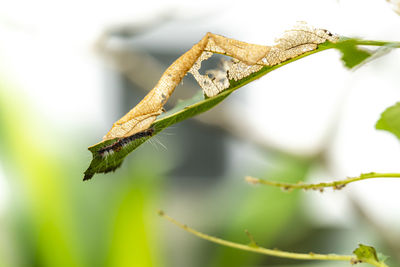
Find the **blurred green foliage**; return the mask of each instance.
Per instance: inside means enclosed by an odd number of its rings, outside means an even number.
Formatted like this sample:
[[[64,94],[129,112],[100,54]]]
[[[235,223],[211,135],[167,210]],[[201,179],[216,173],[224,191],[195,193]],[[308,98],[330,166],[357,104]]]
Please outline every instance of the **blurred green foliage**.
[[[46,126],[40,118],[23,99],[12,92],[11,87],[3,83],[0,88],[0,133],[1,157],[10,191],[9,205],[5,213],[5,220],[0,227],[10,235],[0,237],[3,243],[10,244],[6,251],[0,248],[0,266],[8,267],[16,266],[172,266],[171,260],[165,254],[166,246],[185,247],[174,240],[162,241],[164,234],[160,225],[163,221],[156,215],[156,209],[165,207],[163,203],[168,201],[163,175],[171,163],[165,158],[166,154],[147,151],[145,145],[135,153],[118,173],[110,174],[88,182],[81,182],[81,171],[86,163],[81,142],[74,139],[63,138],[61,143],[60,136],[50,126]],[[213,190],[202,192],[210,197],[204,197],[203,204],[208,207],[207,214],[198,214],[195,220],[212,220],[212,214],[217,214],[225,210],[223,218],[217,222],[214,230],[228,239],[243,240],[247,238],[243,231],[246,227],[255,237],[257,241],[267,246],[275,244],[278,236],[293,222],[298,200],[298,193],[285,194],[273,188],[256,188],[246,185],[243,180],[244,175],[238,174],[236,182],[224,180]],[[265,261],[266,257],[215,246],[201,241],[200,251],[187,255],[193,266],[241,266]],[[304,178],[311,162],[277,154],[272,156],[274,169],[258,170],[255,173],[293,182]],[[212,255],[204,258],[205,254]]]
[[[152,168],[144,161],[151,162],[143,153],[141,159],[129,163],[129,168],[110,179],[98,179],[96,183],[82,183],[80,174],[86,160],[80,155],[81,145],[73,146],[74,140],[58,140],[59,136],[48,127],[29,109],[30,105],[24,103],[24,99],[12,93],[11,87],[2,83],[0,90],[0,134],[1,156],[11,195],[5,218],[0,227],[5,228],[9,235],[1,237],[3,243],[7,244],[7,250],[0,251],[0,266],[155,266],[160,266],[161,255],[157,245],[158,227],[154,220],[157,216],[152,211],[156,210],[160,186],[161,176],[158,172],[161,168]],[[151,163],[162,167],[158,157],[152,156]],[[49,145],[57,143],[57,149]]]

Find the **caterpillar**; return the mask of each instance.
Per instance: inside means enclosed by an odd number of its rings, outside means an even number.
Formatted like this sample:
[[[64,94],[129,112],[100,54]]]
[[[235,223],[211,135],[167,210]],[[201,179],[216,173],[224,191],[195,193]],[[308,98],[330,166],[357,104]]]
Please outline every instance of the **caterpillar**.
[[[149,129],[139,132],[127,137],[121,138],[115,142],[98,150],[97,152],[100,156],[105,157],[110,155],[116,152],[119,152],[121,149],[135,140],[144,137],[151,136],[155,133],[153,128],[149,128]]]

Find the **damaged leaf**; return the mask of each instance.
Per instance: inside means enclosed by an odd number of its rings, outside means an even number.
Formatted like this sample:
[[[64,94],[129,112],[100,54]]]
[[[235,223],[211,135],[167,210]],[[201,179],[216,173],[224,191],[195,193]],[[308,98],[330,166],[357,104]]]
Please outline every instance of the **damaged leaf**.
[[[333,48],[339,49],[343,54],[342,59],[348,67],[355,67],[373,54],[357,49],[356,44],[364,44],[360,40],[345,38],[340,38],[326,30],[314,28],[303,23],[301,23],[293,29],[284,33],[282,37],[276,40],[276,44],[272,46],[266,46],[247,43],[211,33],[207,33],[202,39],[167,68],[157,84],[136,106],[114,124],[101,142],[89,148],[94,158],[85,173],[84,180],[88,180],[96,173],[105,173],[113,171],[121,165],[124,157],[147,140],[171,125],[194,116],[210,109],[226,98],[230,94],[237,89],[271,71],[308,55],[328,49]],[[163,114],[163,107],[174,90],[188,72],[194,76],[203,90],[193,98],[178,104],[175,108]],[[201,62],[212,56],[215,53],[221,54],[232,57],[231,61],[223,62],[221,70],[208,70],[205,75],[200,75]],[[372,43],[366,45],[381,45]],[[398,47],[398,42],[394,46]]]

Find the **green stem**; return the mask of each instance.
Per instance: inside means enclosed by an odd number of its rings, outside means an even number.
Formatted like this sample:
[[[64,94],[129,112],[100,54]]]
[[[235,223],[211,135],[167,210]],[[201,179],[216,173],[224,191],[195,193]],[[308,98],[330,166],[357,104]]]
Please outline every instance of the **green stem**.
[[[256,245],[253,239],[250,245],[241,244],[225,240],[212,236],[202,233],[196,230],[191,228],[186,225],[179,222],[167,215],[162,211],[158,211],[159,215],[186,231],[196,236],[205,240],[225,246],[247,251],[278,257],[294,259],[303,260],[320,260],[343,261],[348,261],[351,263],[355,263],[360,262],[356,256],[350,255],[325,254],[305,253],[296,253],[264,248]],[[369,259],[362,261],[378,267],[388,267],[384,263],[373,260]]]
[[[254,184],[261,184],[273,186],[280,187],[287,190],[296,189],[304,189],[321,190],[321,191],[325,188],[329,187],[333,187],[333,189],[341,189],[348,184],[357,181],[375,178],[400,178],[400,173],[378,173],[373,172],[369,173],[362,174],[357,177],[352,177],[342,180],[332,182],[312,184],[304,184],[300,182],[296,184],[271,181],[266,180],[249,176],[245,178],[247,182]]]
[[[249,251],[266,255],[284,258],[296,259],[301,260],[319,260],[342,261],[348,261],[353,264],[361,262],[368,263],[374,266],[379,267],[388,267],[385,263],[381,262],[371,259],[367,259],[360,261],[356,256],[350,255],[327,254],[303,253],[297,253],[282,251],[274,249],[269,249],[258,246],[255,242],[252,236],[248,233],[251,241],[249,245],[241,244],[225,240],[212,236],[202,233],[188,226],[177,221],[160,210],[158,213],[160,216],[166,219],[184,230],[200,238],[211,242],[225,246],[235,248],[241,250]]]

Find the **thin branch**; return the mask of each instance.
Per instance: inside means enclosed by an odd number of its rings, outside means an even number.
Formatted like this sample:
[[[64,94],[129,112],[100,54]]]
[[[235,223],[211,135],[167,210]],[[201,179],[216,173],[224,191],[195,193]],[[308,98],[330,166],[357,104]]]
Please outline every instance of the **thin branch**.
[[[370,179],[375,178],[400,178],[400,173],[379,173],[371,172],[369,173],[364,173],[357,177],[350,177],[344,180],[335,181],[331,182],[325,182],[313,184],[306,184],[301,182],[301,181],[295,184],[272,181],[262,179],[249,176],[245,177],[245,179],[248,183],[255,184],[261,184],[279,187],[285,190],[299,189],[303,189],[308,190],[308,189],[324,191],[324,188],[331,187],[335,190],[341,189],[350,183],[362,180]]]
[[[258,246],[253,244],[254,240],[252,236],[250,237],[251,241],[252,241],[250,245],[241,244],[225,240],[212,236],[202,233],[196,230],[191,228],[186,225],[179,222],[167,215],[162,211],[158,211],[159,215],[186,231],[202,239],[221,245],[238,249],[267,255],[277,257],[294,259],[303,260],[320,260],[343,261],[347,261],[353,264],[361,262],[356,256],[350,255],[325,254],[305,253],[297,253],[289,252],[273,249],[269,249]],[[383,263],[368,259],[362,262],[370,263],[372,265],[379,267],[388,267]]]

